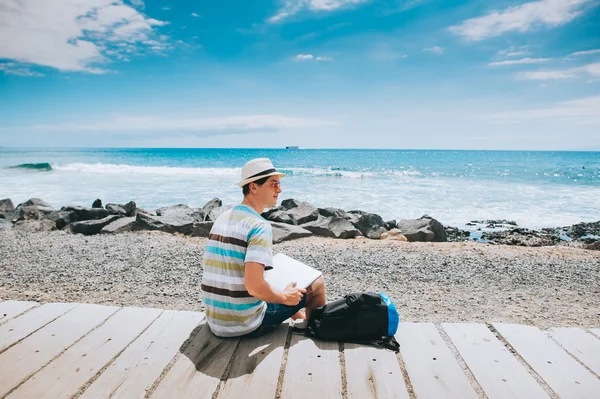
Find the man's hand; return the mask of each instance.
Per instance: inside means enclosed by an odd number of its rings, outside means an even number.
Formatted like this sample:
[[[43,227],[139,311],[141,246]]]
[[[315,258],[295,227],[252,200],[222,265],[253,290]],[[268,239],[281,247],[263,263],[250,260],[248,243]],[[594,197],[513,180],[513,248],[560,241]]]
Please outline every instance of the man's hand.
[[[296,282],[292,282],[286,286],[282,292],[285,298],[282,304],[290,306],[295,306],[299,303],[302,298],[304,293],[306,293],[306,289],[296,287]]]

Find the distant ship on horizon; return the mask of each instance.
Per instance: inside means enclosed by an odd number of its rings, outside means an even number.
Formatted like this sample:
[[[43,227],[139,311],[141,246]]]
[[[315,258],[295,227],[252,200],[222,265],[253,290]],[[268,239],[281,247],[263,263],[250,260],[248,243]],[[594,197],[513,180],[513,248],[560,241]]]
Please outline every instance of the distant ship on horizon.
[[[286,149],[299,149],[299,147],[297,146],[286,146]]]

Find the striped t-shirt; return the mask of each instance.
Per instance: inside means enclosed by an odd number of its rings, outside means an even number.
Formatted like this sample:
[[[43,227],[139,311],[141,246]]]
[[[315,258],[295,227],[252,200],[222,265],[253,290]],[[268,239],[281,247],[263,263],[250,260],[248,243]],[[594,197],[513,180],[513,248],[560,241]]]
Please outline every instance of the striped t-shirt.
[[[203,260],[203,277],[202,282],[203,298],[207,320],[212,332],[216,335],[223,337],[240,336],[254,331],[262,322],[266,308],[265,302],[249,295],[245,287],[245,262],[255,262],[265,265],[265,270],[272,268],[272,231],[270,223],[263,218],[253,209],[245,205],[239,205],[221,214],[212,227]]]

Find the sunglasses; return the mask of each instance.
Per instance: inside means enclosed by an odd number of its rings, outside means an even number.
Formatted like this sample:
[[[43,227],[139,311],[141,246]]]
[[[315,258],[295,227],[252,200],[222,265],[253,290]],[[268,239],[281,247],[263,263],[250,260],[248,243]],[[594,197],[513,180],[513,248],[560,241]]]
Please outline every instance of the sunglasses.
[[[281,188],[281,183],[279,182],[272,182],[266,185],[270,187],[273,189],[277,189]]]

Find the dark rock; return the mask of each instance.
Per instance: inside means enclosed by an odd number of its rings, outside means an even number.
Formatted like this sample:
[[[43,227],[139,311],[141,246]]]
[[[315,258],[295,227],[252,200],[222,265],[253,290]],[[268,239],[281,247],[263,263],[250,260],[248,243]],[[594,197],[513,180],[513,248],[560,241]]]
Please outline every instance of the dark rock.
[[[470,236],[470,232],[469,231],[461,230],[455,227],[446,226],[445,228],[447,241],[450,242],[459,242],[468,241],[468,240]]]
[[[287,199],[282,202],[282,207],[287,210],[288,215],[294,219],[297,223],[299,225],[314,221],[318,219],[319,213],[317,208],[305,202],[301,202],[293,199]]]
[[[52,206],[44,201],[40,199],[36,198],[32,198],[27,201],[23,203],[18,205],[19,208],[19,206],[23,207],[30,206],[39,206],[47,208],[52,208]]]
[[[126,232],[133,231],[135,230],[136,221],[136,217],[132,216],[133,217],[122,217],[106,225],[100,230],[99,234],[110,234]]]
[[[289,213],[287,212],[289,211],[278,211],[271,213],[268,218],[268,220],[276,222],[286,223],[287,224],[297,225],[298,223],[294,217],[294,216]]]
[[[193,224],[193,230],[191,235],[194,237],[209,237],[210,232],[215,222],[211,221],[206,221],[204,222],[198,222]]]
[[[546,246],[553,246],[560,242],[560,238],[558,233],[554,232],[548,234],[539,232],[539,231],[522,228],[517,228],[509,230],[496,232],[484,232],[482,235],[482,239],[487,240],[489,243],[496,244],[535,247]]]
[[[600,236],[600,221],[595,222],[587,223],[581,223],[566,227],[562,227],[561,229],[564,233],[566,235],[575,240],[581,239],[581,237],[590,236]]]
[[[339,217],[346,218],[347,216],[346,212],[343,210],[338,208],[328,207],[326,208],[318,208],[318,210],[319,214],[325,217]]]
[[[101,199],[97,199],[93,202],[92,207],[93,208],[103,208],[103,207]]]
[[[173,221],[185,221],[191,223],[204,221],[204,215],[201,209],[191,208],[186,205],[180,204],[172,206],[156,209],[156,216],[161,216]]]
[[[122,205],[110,203],[106,205],[105,208],[106,209],[116,214],[125,215],[127,214],[127,212],[125,208]]]
[[[389,220],[391,221],[386,221],[384,227],[388,230],[396,229],[397,227],[397,221],[395,220]]]
[[[43,216],[44,219],[54,221],[56,225],[57,229],[61,230],[67,225],[76,221],[77,221],[77,217],[75,212],[63,211],[53,211]]]
[[[283,208],[288,210],[291,209],[295,208],[301,205],[303,203],[299,201],[294,199],[286,199],[282,201],[281,206]]]
[[[348,216],[349,220],[365,237],[373,239],[379,239],[382,233],[386,232],[385,223],[379,215],[360,211],[349,211]]]
[[[15,211],[15,207],[11,199],[9,198],[5,199],[0,200],[0,212],[11,212]]]
[[[335,216],[331,217],[323,217],[316,221],[301,226],[304,228],[319,236],[346,239],[362,236],[362,234],[354,225],[344,218]]]
[[[415,220],[400,220],[398,223],[398,227],[402,232],[409,242],[447,242],[446,231],[441,223],[427,215]]]
[[[191,235],[193,231],[193,227],[194,223],[199,222],[191,217],[174,216],[174,213],[169,216],[154,216],[138,213],[136,216],[135,230],[157,230],[169,233],[178,233],[186,235]]]
[[[272,207],[262,213],[261,215],[264,219],[268,220],[270,215],[278,211],[285,211],[288,209],[281,207]]]
[[[62,211],[73,212],[76,214],[78,222],[79,221],[96,220],[105,218],[110,215],[115,215],[116,213],[110,210],[101,208],[89,208],[78,206],[66,206],[61,208]]]
[[[282,223],[272,222],[271,223],[273,235],[273,243],[278,243],[294,239],[310,236],[313,234],[309,231],[299,226],[290,225]]]
[[[137,209],[136,203],[133,201],[129,201],[129,202],[121,206],[125,209],[126,213],[126,216],[131,217],[131,216],[135,216]]]
[[[587,246],[586,249],[591,250],[595,250],[600,251],[600,240],[599,240]]]
[[[220,215],[228,210],[233,208],[234,207],[230,205],[226,205],[218,208],[213,209],[204,217],[205,221],[216,221]]]
[[[100,219],[81,221],[75,222],[68,225],[68,229],[74,234],[93,235],[97,234],[106,226],[112,223],[121,217],[118,215],[110,215],[102,219]]]
[[[515,221],[511,221],[504,219],[499,219],[497,220],[475,220],[471,221],[472,224],[467,223],[467,225],[482,224],[492,225],[492,227],[497,227],[494,225],[507,225],[518,226],[516,222]]]
[[[14,224],[13,229],[26,232],[44,232],[56,230],[56,225],[52,220],[47,220],[41,219],[43,220],[22,220],[18,221]]]
[[[204,219],[206,220],[213,221],[217,219],[219,215],[213,214],[210,213],[218,209],[222,206],[222,201],[218,198],[213,198],[213,199],[209,201],[202,207],[202,211],[205,216]]]

